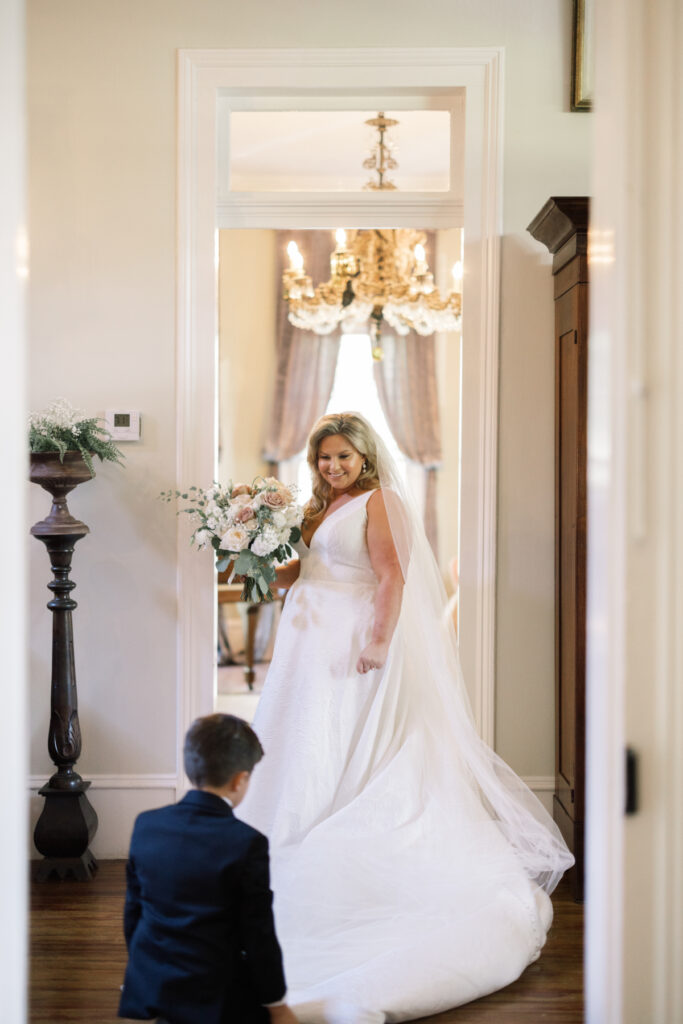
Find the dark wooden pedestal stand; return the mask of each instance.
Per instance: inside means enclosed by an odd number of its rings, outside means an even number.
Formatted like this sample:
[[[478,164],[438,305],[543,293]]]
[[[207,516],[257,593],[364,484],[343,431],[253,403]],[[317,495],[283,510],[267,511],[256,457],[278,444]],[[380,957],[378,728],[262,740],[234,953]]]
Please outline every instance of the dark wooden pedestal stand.
[[[48,750],[57,770],[40,792],[46,801],[34,832],[34,843],[44,859],[37,864],[35,874],[36,880],[43,881],[55,875],[60,879],[72,877],[78,880],[89,880],[97,868],[97,862],[88,847],[97,830],[97,816],[86,795],[90,782],[84,781],[73,768],[81,753],[81,737],[77,707],[77,692],[73,646],[72,612],[78,604],[69,596],[75,585],[69,578],[75,543],[90,531],[85,524],[72,517],[68,509],[66,495],[79,484],[92,478],[79,452],[66,452],[62,464],[57,453],[32,454],[30,478],[54,497],[50,515],[32,527],[31,534],[44,543],[49,555],[54,579],[47,585],[54,595],[47,605],[53,614],[51,698],[51,714],[48,738]]]

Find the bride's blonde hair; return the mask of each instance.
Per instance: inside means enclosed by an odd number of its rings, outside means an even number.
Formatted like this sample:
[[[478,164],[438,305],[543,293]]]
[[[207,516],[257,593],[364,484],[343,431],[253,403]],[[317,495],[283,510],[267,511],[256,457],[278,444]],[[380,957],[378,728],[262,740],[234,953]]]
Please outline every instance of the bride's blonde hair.
[[[343,435],[364,458],[366,466],[355,482],[355,486],[362,490],[374,490],[380,487],[377,464],[377,451],[374,432],[368,423],[355,413],[328,414],[320,418],[314,426],[308,440],[307,461],[311,471],[313,483],[313,493],[304,510],[305,521],[314,521],[325,513],[332,496],[332,488],[323,478],[318,468],[318,451],[323,438],[335,435]]]

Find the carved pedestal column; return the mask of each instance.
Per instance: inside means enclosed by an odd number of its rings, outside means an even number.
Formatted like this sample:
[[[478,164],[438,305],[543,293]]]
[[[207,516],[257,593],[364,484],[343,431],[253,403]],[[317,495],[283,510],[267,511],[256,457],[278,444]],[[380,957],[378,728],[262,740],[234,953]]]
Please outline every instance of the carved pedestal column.
[[[67,452],[62,464],[57,453],[32,454],[30,479],[52,494],[53,502],[49,516],[32,527],[31,533],[46,545],[54,578],[47,586],[54,594],[47,606],[53,614],[51,697],[51,713],[48,738],[48,750],[57,770],[40,792],[46,801],[34,832],[35,846],[45,859],[38,864],[36,874],[37,880],[44,880],[55,874],[61,878],[70,876],[87,881],[97,868],[97,862],[88,848],[97,830],[97,816],[86,795],[90,782],[83,780],[73,767],[81,754],[81,737],[77,705],[77,691],[74,658],[72,612],[78,605],[70,596],[75,584],[69,577],[75,544],[90,531],[85,524],[72,517],[68,509],[66,495],[78,484],[92,478],[79,452]]]

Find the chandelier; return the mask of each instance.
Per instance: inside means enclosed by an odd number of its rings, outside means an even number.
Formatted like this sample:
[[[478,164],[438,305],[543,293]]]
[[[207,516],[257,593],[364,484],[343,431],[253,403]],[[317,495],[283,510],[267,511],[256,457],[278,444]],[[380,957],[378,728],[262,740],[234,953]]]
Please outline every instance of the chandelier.
[[[290,264],[283,273],[284,298],[289,304],[288,320],[296,327],[324,336],[339,328],[346,333],[368,332],[371,338],[373,358],[382,359],[381,336],[384,321],[398,334],[406,335],[411,331],[423,336],[458,330],[461,322],[462,262],[458,260],[453,268],[453,289],[442,298],[426,260],[425,233],[411,229],[340,230],[336,231],[336,247],[330,257],[331,279],[314,287],[311,278],[306,274],[303,255],[293,240],[286,246]],[[387,170],[396,168],[397,164],[384,137],[386,129],[399,123],[380,112],[376,118],[365,122],[377,130],[379,138],[371,155],[362,166],[377,172],[378,180],[368,182],[365,187],[377,190],[392,190],[397,187],[385,177]]]
[[[329,334],[339,326],[346,333],[367,330],[371,337],[374,358],[382,359],[381,336],[384,321],[398,334],[407,335],[411,330],[422,336],[458,330],[461,322],[461,300],[462,264],[459,260],[453,267],[453,290],[442,298],[426,262],[425,233],[410,229],[383,229],[346,231],[339,229],[336,233],[336,247],[330,258],[331,278],[315,288],[304,269],[304,259],[295,242],[288,243],[289,266],[283,273],[284,297],[289,304],[289,320],[296,327],[322,335]]]

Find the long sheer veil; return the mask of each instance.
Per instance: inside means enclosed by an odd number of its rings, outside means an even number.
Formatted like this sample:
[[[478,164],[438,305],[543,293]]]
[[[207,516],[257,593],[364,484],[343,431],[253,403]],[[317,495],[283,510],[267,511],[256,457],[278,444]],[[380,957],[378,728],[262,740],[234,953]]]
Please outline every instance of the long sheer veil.
[[[448,775],[454,771],[463,772],[485,808],[515,852],[528,876],[550,894],[574,860],[555,822],[529,788],[499,756],[480,738],[475,725],[461,669],[455,632],[450,617],[444,614],[447,598],[440,572],[425,533],[421,517],[385,444],[362,416],[354,412],[367,425],[369,432],[376,440],[379,479],[405,583],[401,614],[409,638],[403,655],[413,663],[403,677],[413,681],[414,692],[409,698],[413,712],[420,715],[433,740],[430,749],[431,771],[435,769],[448,785]]]

